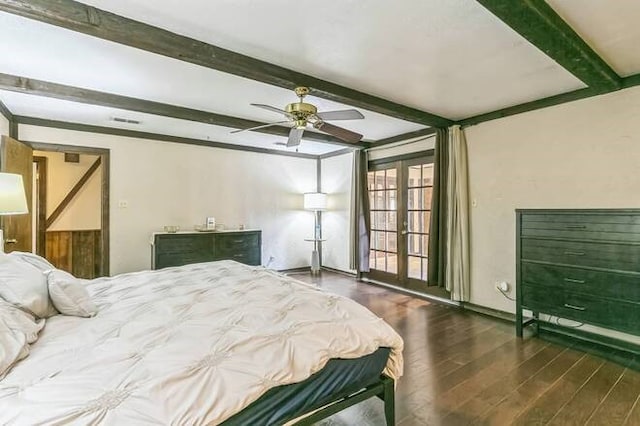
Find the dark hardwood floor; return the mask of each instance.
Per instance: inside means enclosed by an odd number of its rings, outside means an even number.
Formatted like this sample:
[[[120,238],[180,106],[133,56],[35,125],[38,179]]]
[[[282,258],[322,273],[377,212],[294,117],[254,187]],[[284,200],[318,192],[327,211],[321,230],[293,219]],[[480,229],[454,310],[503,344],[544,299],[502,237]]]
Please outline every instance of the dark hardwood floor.
[[[397,386],[396,397],[396,419],[399,426],[422,425],[640,425],[640,373],[591,355],[534,338],[516,339],[513,324],[449,306],[423,300],[357,281],[344,275],[323,271],[319,278],[304,274],[294,275],[300,280],[313,283],[332,292],[350,297],[382,317],[398,331],[405,341],[405,371]],[[384,425],[382,401],[371,399],[348,409],[320,423],[324,426],[353,425]]]

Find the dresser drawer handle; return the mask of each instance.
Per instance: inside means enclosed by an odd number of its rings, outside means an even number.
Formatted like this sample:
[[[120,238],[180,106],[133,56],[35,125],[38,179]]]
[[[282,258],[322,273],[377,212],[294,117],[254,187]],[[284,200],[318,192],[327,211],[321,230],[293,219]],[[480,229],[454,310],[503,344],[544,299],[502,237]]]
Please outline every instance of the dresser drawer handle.
[[[581,311],[585,311],[586,309],[585,307],[579,306],[574,305],[565,303],[564,306],[565,307],[574,310]]]
[[[566,255],[577,256],[583,256],[587,253],[584,252],[572,251],[564,251],[565,256]]]
[[[244,257],[244,254],[234,254],[234,257],[237,258]]]
[[[585,280],[574,279],[570,278],[564,278],[564,281],[567,282],[571,283],[584,284],[585,282]]]
[[[585,229],[587,228],[586,225],[566,225],[566,228],[569,229]]]
[[[232,243],[241,243],[245,241],[242,239],[237,239],[232,241],[234,242]]]

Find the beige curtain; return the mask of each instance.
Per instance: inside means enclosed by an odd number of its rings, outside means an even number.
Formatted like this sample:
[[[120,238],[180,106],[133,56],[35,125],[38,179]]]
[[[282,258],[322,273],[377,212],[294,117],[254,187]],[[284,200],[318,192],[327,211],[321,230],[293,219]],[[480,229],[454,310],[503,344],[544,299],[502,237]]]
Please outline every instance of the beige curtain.
[[[447,204],[448,208],[446,242],[447,263],[445,280],[446,288],[451,294],[452,301],[469,301],[470,293],[470,259],[469,216],[469,195],[467,149],[466,140],[462,129],[456,125],[449,129],[447,149],[449,164],[447,175]]]

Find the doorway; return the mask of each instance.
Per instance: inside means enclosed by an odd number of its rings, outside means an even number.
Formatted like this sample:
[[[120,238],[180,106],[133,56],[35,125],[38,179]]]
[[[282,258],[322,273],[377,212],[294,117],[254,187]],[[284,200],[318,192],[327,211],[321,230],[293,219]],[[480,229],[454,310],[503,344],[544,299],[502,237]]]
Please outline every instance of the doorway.
[[[36,143],[28,143],[33,149],[33,206],[32,211],[34,252],[44,257],[57,268],[67,271],[77,277],[89,279],[108,275],[109,271],[109,150],[75,146],[65,146]]]
[[[433,183],[433,155],[420,154],[373,161],[369,163],[368,182],[371,227],[370,242],[370,272],[366,275],[369,278],[415,291],[447,297],[446,292],[434,283],[428,283],[428,258],[429,232]]]

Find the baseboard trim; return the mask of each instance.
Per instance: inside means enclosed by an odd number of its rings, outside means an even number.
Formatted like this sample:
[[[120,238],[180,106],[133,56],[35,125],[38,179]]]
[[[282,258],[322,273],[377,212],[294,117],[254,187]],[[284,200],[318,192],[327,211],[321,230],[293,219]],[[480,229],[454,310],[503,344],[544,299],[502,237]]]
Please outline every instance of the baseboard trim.
[[[357,274],[355,273],[350,272],[325,266],[321,266],[321,269],[326,271],[343,275],[353,278],[357,278]]]
[[[281,270],[276,271],[284,275],[291,274],[310,273],[311,271],[310,265],[306,267],[293,268]]]
[[[461,306],[459,302],[454,301],[431,295],[410,290],[397,286],[379,281],[366,278],[361,278],[360,281],[369,284],[382,287],[393,290],[397,292],[405,294],[430,301],[432,301],[458,307]]]
[[[513,323],[515,323],[515,315],[508,312],[487,307],[470,303],[468,302],[463,302],[462,305],[463,308],[477,313],[496,318]]]

